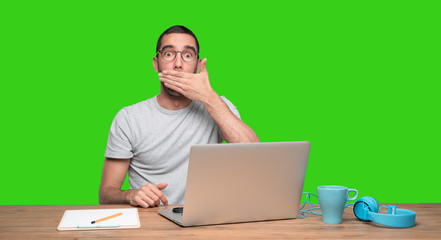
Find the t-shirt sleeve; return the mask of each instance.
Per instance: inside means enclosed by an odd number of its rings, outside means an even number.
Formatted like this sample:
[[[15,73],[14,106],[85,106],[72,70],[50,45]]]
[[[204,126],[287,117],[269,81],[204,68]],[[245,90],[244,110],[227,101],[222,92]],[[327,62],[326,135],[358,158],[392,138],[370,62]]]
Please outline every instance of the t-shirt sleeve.
[[[124,108],[118,112],[113,121],[109,132],[107,144],[105,153],[105,157],[110,158],[133,158],[133,150],[131,142],[131,136],[132,136],[129,123],[129,116],[126,109]]]
[[[223,96],[221,96],[221,99],[226,103],[229,108],[233,113],[235,115],[240,119],[241,119],[241,118],[236,106],[233,105],[228,99]]]

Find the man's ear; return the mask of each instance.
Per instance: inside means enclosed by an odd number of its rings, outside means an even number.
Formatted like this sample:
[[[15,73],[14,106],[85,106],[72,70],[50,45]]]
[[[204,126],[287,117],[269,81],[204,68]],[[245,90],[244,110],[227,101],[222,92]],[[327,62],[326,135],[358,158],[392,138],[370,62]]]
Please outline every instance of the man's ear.
[[[198,57],[197,70],[198,68],[197,73],[200,73],[202,65],[201,62],[202,60],[199,58]]]
[[[154,57],[153,59],[153,63],[154,71],[157,72],[159,71],[158,65],[158,61],[157,57]]]

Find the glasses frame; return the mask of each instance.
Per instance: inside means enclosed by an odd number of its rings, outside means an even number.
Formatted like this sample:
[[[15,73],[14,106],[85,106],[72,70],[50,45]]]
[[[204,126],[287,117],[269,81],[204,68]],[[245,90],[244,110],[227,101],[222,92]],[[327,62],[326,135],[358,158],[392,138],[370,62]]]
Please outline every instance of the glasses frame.
[[[160,52],[161,54],[161,56],[163,60],[167,62],[171,62],[175,60],[177,55],[178,55],[179,52],[181,56],[181,58],[182,60],[187,63],[190,63],[194,61],[199,57],[198,52],[195,51],[195,57],[194,59],[190,61],[186,61],[183,56],[183,51],[190,50],[194,50],[192,49],[187,49],[179,51],[174,49],[175,48],[168,48],[170,47],[163,49],[159,50],[156,54],[157,57]],[[176,52],[176,53],[173,59],[168,61],[167,59],[166,61],[162,55],[162,52],[168,49],[171,49]]]

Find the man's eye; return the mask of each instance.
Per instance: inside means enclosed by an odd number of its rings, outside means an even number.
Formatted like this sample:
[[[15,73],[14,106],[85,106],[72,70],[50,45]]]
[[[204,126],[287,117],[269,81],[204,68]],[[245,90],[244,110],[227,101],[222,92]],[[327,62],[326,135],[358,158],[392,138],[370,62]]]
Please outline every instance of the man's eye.
[[[172,56],[173,56],[173,53],[171,52],[165,52],[165,56],[169,56],[167,57]]]
[[[190,53],[186,53],[185,56],[185,58],[192,58],[192,54]]]

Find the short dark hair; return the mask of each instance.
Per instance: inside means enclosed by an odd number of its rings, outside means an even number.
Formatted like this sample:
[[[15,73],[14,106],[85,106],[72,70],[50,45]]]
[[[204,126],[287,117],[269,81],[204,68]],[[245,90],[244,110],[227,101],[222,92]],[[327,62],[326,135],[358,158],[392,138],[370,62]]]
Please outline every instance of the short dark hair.
[[[196,50],[198,55],[199,53],[199,44],[197,38],[193,32],[189,29],[183,26],[179,25],[174,25],[176,26],[173,26],[164,31],[160,36],[157,43],[156,49],[156,53],[159,51],[161,46],[163,37],[168,34],[175,33],[183,33],[191,35],[195,40],[196,44]]]

